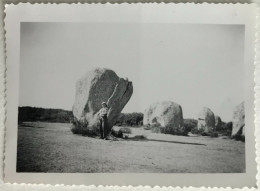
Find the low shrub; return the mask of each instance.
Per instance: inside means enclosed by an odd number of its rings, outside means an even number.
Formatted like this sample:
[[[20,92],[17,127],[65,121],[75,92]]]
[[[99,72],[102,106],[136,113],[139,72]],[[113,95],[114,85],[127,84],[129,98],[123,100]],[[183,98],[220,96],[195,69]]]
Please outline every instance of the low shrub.
[[[123,138],[123,132],[119,130],[120,131],[117,131],[113,129],[111,131],[111,135],[113,135],[115,137],[119,138]]]
[[[197,126],[196,127],[191,129],[191,133],[194,134],[196,134],[203,135],[203,132],[205,137],[206,136],[204,132],[203,129],[198,129]]]
[[[125,134],[130,134],[132,133],[131,128],[127,127],[123,127],[117,128],[119,127],[114,127],[113,129],[112,127],[111,134],[111,135],[115,137],[120,138],[127,137],[125,136],[123,135]]]
[[[73,120],[70,130],[71,130],[73,134],[80,134],[86,136],[94,137],[99,135],[99,131],[95,130],[91,130],[87,128],[88,124],[86,121],[82,122],[76,121],[78,120]]]
[[[203,136],[218,137],[218,132],[216,131],[204,132],[204,130],[202,129],[198,129],[197,127],[191,130],[192,135],[193,134],[202,135]]]
[[[220,131],[218,131],[219,133],[225,136],[231,137],[232,132],[232,128],[233,124],[232,122],[227,122],[229,123],[223,123],[222,127]]]
[[[200,135],[205,136],[209,136],[209,133],[205,132],[201,132],[203,133],[200,133]]]
[[[115,124],[117,126],[125,126],[138,127],[143,125],[143,113],[140,113],[134,112],[132,113],[120,113]]]
[[[119,131],[123,132],[121,133],[126,133],[131,134],[132,131],[131,130],[129,127],[122,127],[122,129],[121,127]]]
[[[197,127],[197,125],[198,121],[194,119],[184,119],[183,124],[184,126],[188,132],[196,131]]]
[[[214,131],[213,131],[209,133],[210,137],[218,137],[218,132]]]
[[[236,133],[238,134],[231,137],[231,138],[239,141],[245,142],[245,137],[246,136],[242,135],[243,128],[245,127],[240,128],[240,130]]]
[[[235,135],[237,136],[233,136],[232,138],[238,141],[246,142],[245,141],[245,136],[241,135]]]
[[[152,132],[155,133],[169,134],[176,135],[180,135],[187,136],[188,134],[188,132],[186,128],[184,127],[180,127],[174,128],[171,126],[162,127],[159,123],[157,123],[150,126]]]

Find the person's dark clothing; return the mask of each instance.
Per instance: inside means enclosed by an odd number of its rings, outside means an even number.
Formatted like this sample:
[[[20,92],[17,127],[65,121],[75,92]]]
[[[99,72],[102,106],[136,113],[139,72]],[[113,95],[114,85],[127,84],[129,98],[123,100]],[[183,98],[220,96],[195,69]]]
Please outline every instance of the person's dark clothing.
[[[108,126],[107,128],[108,124],[107,125],[108,122],[107,115],[103,115],[105,116],[100,117],[100,134],[102,139],[105,138],[107,138],[108,134]]]

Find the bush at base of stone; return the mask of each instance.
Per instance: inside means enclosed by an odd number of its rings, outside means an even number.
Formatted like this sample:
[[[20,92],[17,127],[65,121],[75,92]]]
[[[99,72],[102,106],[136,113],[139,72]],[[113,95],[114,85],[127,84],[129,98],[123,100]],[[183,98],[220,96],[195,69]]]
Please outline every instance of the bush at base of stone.
[[[155,133],[169,134],[176,135],[181,135],[186,136],[188,135],[188,131],[184,129],[186,128],[184,127],[173,128],[170,126],[163,127],[159,124],[154,124],[150,126],[152,132]]]
[[[191,132],[192,130],[197,128],[197,125],[198,121],[194,119],[184,119],[184,121],[183,126],[188,130],[186,131]]]
[[[193,134],[197,134],[202,135],[204,133],[203,130],[204,129],[198,129],[197,127],[192,129],[191,130],[192,135]],[[204,136],[206,136],[205,134]]]
[[[232,122],[230,122],[226,123],[222,122],[222,126],[220,130],[216,131],[223,136],[226,136],[231,137],[232,131]]]
[[[119,130],[120,131],[117,131],[113,129],[111,131],[111,135],[112,135],[118,138],[123,138],[123,132]]]
[[[131,132],[131,128],[127,127],[114,127],[113,129],[112,127],[111,134],[111,135],[115,137],[120,138],[127,137],[123,135],[126,134],[131,134],[132,130]]]
[[[236,140],[239,141],[245,142],[245,136],[241,135],[235,135],[237,136],[232,136],[231,138]]]
[[[80,134],[86,136],[94,137],[99,135],[99,132],[89,130],[87,127],[87,123],[85,122],[86,123],[81,123],[77,121],[73,121],[73,124],[71,126],[71,128],[70,128],[73,134]]]
[[[196,134],[204,136],[217,137],[218,137],[218,132],[214,131],[208,132],[204,132],[204,130],[203,129],[199,129],[195,128],[191,130],[191,131],[192,134]]]
[[[213,131],[209,133],[210,137],[218,137],[218,132],[214,131]]]
[[[209,136],[209,133],[203,132],[201,133],[200,134],[200,135],[205,136]]]

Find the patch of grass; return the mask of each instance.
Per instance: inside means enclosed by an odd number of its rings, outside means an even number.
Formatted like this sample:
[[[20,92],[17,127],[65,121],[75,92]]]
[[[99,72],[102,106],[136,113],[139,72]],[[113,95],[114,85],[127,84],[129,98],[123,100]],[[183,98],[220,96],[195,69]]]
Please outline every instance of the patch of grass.
[[[17,162],[17,172],[37,172],[60,173],[128,173],[134,172],[137,173],[238,173],[245,172],[245,144],[240,141],[235,141],[228,139],[210,139],[199,136],[194,137],[176,136],[170,136],[162,134],[148,134],[147,140],[143,139],[142,135],[133,133],[143,133],[142,129],[132,129],[132,136],[138,135],[142,136],[132,140],[129,135],[129,140],[110,141],[81,136],[77,136],[71,133],[70,128],[71,124],[45,123],[40,123],[45,128],[33,128],[21,127],[18,129]],[[182,143],[192,143],[190,142],[208,145],[206,146],[187,144],[179,144]],[[149,141],[149,139],[162,140],[161,142],[157,141]],[[207,155],[207,160],[204,159]]]

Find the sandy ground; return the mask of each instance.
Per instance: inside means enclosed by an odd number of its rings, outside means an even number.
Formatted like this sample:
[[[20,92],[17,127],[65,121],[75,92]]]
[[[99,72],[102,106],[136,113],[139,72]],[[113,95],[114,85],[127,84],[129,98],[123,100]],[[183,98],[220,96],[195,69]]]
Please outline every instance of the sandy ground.
[[[65,173],[84,172],[136,172],[140,173],[144,172],[155,173],[218,173],[245,172],[245,145],[243,142],[231,140],[227,138],[223,137],[214,138],[198,136],[178,136],[152,133],[148,130],[141,128],[132,128],[132,134],[129,135],[130,139],[119,139],[116,141],[109,141],[76,135],[72,134],[69,128],[70,124],[54,123],[34,123],[33,127],[23,126],[19,126],[18,135],[17,172],[67,172]],[[143,135],[148,139],[139,139],[134,136]]]

